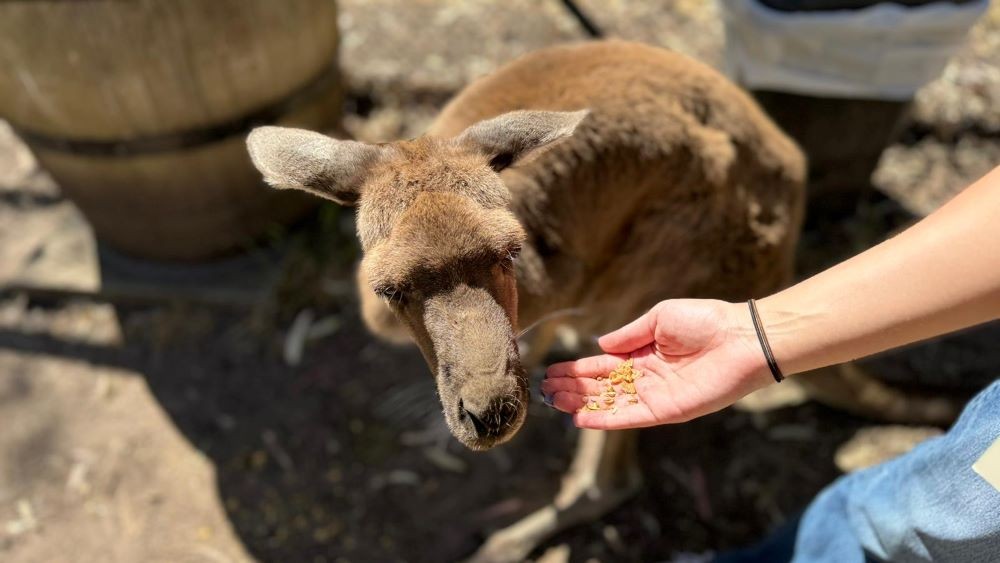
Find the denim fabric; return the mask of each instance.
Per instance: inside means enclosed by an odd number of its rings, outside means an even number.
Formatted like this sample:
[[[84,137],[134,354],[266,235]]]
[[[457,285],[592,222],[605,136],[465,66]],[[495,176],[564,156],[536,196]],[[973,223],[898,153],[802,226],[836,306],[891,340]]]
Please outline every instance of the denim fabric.
[[[958,421],[945,435],[924,442],[905,455],[880,465],[844,476],[829,486],[812,502],[798,521],[784,527],[770,539],[750,550],[724,554],[715,560],[720,563],[792,561],[796,563],[846,563],[866,561],[1000,563],[1000,492],[972,470],[972,465],[1000,435],[1000,380],[979,394],[967,405]]]

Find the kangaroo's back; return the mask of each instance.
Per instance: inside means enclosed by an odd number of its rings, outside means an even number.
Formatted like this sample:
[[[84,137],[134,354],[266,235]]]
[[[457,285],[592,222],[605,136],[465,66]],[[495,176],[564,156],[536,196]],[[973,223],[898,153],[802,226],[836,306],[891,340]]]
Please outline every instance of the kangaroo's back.
[[[804,175],[804,158],[794,143],[775,126],[748,94],[712,68],[684,55],[643,44],[620,41],[604,41],[554,47],[530,53],[472,83],[448,103],[428,133],[451,137],[475,122],[517,109],[569,110],[590,108],[595,114],[590,121],[601,129],[601,139],[574,138],[579,143],[592,142],[627,145],[651,154],[669,150],[686,141],[692,127],[701,126],[728,135],[733,143],[752,147],[762,164],[788,174],[790,179],[801,182]]]

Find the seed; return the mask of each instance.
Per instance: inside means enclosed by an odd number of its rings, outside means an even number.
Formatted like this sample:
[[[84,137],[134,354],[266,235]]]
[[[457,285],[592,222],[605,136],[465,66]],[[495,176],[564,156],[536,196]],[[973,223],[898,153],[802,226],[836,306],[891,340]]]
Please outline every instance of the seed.
[[[628,401],[631,404],[636,404],[639,402],[637,398],[629,398]]]
[[[603,397],[603,402],[608,405],[610,405],[614,404],[616,398],[612,397]]]
[[[588,403],[586,408],[589,410],[600,410],[601,407],[595,402],[591,402],[589,403]]]
[[[612,404],[618,393],[623,393],[629,395],[636,395],[637,393],[634,382],[638,378],[644,374],[639,370],[633,369],[634,360],[630,358],[620,364],[607,375],[611,383],[606,386],[606,390],[601,399],[607,404]],[[629,404],[637,404],[639,400],[634,397],[629,397]],[[616,390],[614,385],[621,386]]]
[[[616,406],[611,409],[611,414],[616,414],[618,410],[618,407]]]

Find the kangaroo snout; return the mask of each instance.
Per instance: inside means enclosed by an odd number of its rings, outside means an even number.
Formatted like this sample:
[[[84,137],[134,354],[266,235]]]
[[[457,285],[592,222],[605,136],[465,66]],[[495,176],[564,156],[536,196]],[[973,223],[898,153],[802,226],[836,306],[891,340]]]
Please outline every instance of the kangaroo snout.
[[[466,431],[475,436],[477,445],[481,447],[490,447],[508,439],[519,427],[523,419],[526,388],[520,384],[522,379],[518,373],[509,372],[501,374],[487,375],[473,378],[460,388],[456,417]]]
[[[460,360],[453,362],[443,362],[438,371],[439,392],[445,412],[446,419],[453,434],[461,443],[474,450],[485,450],[506,442],[517,432],[524,421],[527,412],[528,392],[527,378],[521,365],[516,346],[512,341],[506,353],[496,354],[492,361],[482,362],[487,356],[466,355]]]
[[[422,317],[427,333],[430,360],[435,367],[439,393],[446,420],[454,436],[470,449],[484,450],[507,441],[518,431],[526,415],[528,398],[527,379],[521,363],[510,315],[489,289],[459,284],[426,300]]]

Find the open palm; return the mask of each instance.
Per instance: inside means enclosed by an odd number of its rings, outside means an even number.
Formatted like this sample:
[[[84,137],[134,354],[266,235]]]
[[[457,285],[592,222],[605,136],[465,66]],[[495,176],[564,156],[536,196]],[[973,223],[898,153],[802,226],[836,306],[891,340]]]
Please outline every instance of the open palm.
[[[583,428],[608,429],[636,428],[685,421],[722,409],[755,390],[773,382],[766,370],[747,310],[739,306],[721,301],[680,299],[661,302],[641,317],[600,339],[599,344],[606,354],[551,365],[542,384],[542,393],[554,408],[573,414],[576,425]],[[635,380],[635,395],[617,398],[614,404],[598,410],[586,409],[587,403],[600,397],[608,386],[604,378],[624,360],[632,357],[634,367],[644,375]]]

